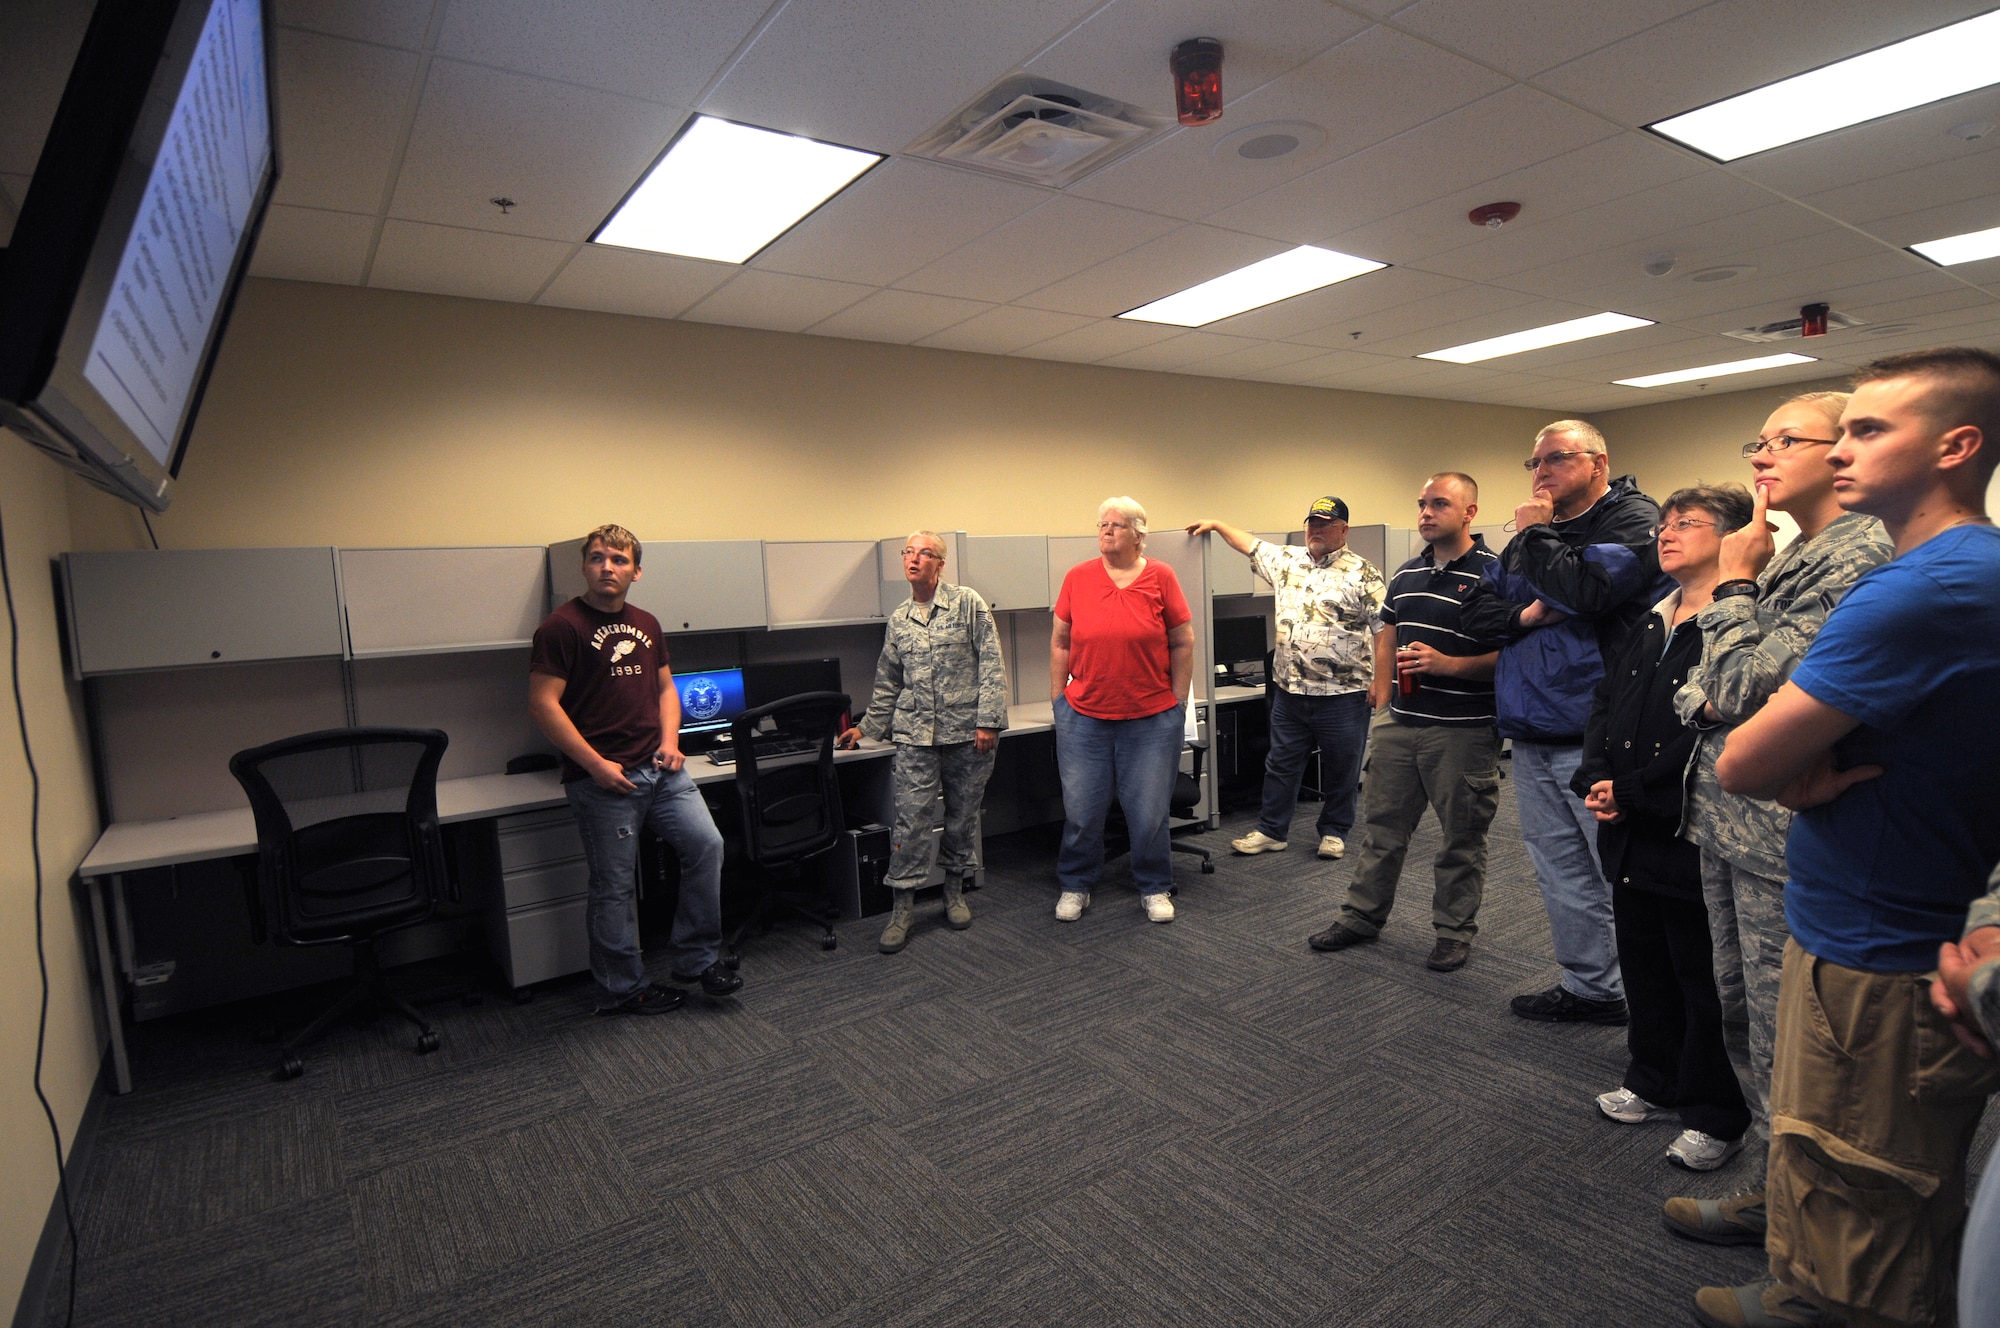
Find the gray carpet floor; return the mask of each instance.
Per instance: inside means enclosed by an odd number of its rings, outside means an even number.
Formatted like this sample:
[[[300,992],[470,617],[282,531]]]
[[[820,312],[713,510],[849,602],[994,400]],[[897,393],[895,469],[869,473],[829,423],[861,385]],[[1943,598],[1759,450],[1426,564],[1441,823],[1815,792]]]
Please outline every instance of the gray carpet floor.
[[[1676,1126],[1611,1124],[1591,1103],[1623,1070],[1622,1029],[1529,1025],[1508,1013],[1507,998],[1554,981],[1545,922],[1506,783],[1472,963],[1453,975],[1428,972],[1430,821],[1414,847],[1398,912],[1380,943],[1332,956],[1309,952],[1303,938],[1331,920],[1352,865],[1315,860],[1308,803],[1286,854],[1234,858],[1226,842],[1253,822],[1248,810],[1194,840],[1217,853],[1214,875],[1177,856],[1178,920],[1149,925],[1118,863],[1077,925],[1053,920],[1052,835],[1036,831],[994,840],[970,931],[947,931],[933,902],[903,955],[875,953],[879,919],[846,924],[832,954],[805,928],[782,929],[747,949],[742,997],[647,1020],[593,1018],[582,982],[549,984],[526,1006],[495,995],[467,1008],[446,993],[461,975],[428,973],[444,1049],[419,1058],[401,1026],[343,1029],[311,1056],[303,1079],[274,1084],[250,1032],[273,1011],[230,1009],[143,1025],[135,1033],[138,1091],[109,1105],[87,1174],[76,1176],[82,1234],[78,1323],[122,1324],[1023,1325],[1646,1325],[1686,1323],[1692,1288],[1759,1277],[1762,1253],[1687,1243],[1661,1228],[1659,1203],[1673,1194],[1723,1195],[1754,1176],[1751,1159],[1693,1178],[1663,1161]]]

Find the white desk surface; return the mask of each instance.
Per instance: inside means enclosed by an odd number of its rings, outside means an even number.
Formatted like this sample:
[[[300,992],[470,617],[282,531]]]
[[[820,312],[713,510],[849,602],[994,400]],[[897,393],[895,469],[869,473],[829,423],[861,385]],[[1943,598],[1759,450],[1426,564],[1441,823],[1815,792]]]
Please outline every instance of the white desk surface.
[[[1216,687],[1214,697],[1215,704],[1230,704],[1253,700],[1263,700],[1267,691],[1262,687],[1253,687],[1234,685]]]

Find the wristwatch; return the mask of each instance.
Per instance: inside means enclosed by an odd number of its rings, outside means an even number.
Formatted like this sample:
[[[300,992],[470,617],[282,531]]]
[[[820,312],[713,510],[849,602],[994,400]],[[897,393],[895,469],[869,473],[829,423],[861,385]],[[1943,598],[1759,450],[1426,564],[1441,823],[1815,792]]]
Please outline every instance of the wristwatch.
[[[1759,588],[1756,580],[1746,579],[1736,579],[1719,583],[1712,592],[1712,599],[1719,599],[1734,596],[1744,596],[1755,597]]]

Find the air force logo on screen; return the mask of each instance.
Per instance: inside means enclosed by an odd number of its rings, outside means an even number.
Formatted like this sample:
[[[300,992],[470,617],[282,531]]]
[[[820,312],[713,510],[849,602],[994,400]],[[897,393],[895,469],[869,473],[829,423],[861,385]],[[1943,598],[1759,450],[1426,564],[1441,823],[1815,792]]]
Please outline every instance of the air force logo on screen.
[[[724,691],[711,678],[694,678],[688,682],[684,691],[683,706],[687,720],[703,722],[714,718],[722,709],[725,703]]]

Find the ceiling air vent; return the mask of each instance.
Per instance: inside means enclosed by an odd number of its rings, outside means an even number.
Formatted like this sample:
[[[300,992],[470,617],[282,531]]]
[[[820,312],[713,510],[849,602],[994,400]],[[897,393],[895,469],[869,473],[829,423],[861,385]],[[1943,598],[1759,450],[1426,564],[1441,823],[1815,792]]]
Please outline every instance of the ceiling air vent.
[[[999,81],[909,148],[912,154],[1053,188],[1064,188],[1158,133],[1172,121],[1110,98],[1048,80],[1017,74]]]
[[[1728,331],[1724,335],[1744,341],[1762,343],[1801,338],[1802,318],[1796,316],[1785,320]],[[1826,316],[1827,332],[1863,326],[1863,320],[1834,311],[1829,311]]]

